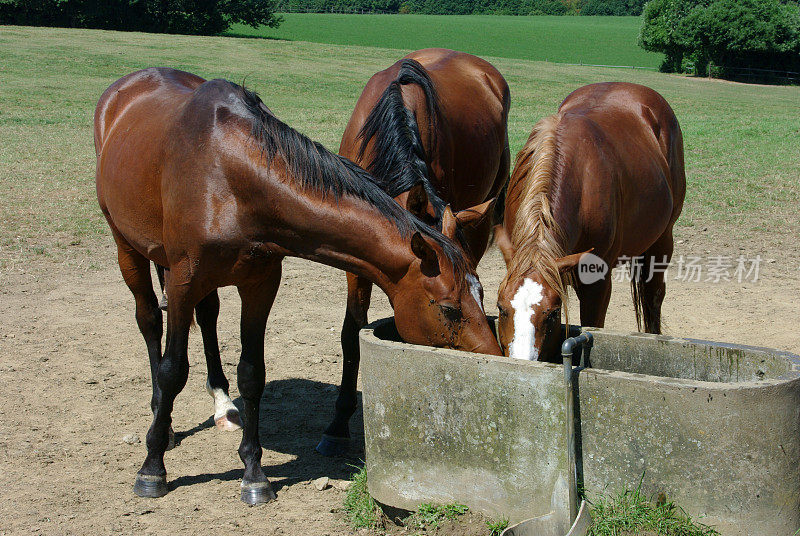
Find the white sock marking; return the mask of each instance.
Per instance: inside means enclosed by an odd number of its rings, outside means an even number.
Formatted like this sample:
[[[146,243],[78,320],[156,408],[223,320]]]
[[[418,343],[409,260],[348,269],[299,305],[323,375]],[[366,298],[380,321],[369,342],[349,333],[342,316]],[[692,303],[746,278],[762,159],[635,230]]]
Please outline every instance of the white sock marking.
[[[535,337],[535,328],[531,321],[535,306],[540,304],[543,298],[543,289],[542,285],[526,277],[524,282],[518,289],[514,297],[511,301],[511,305],[514,309],[514,336],[509,347],[509,356],[513,358],[532,361],[538,359],[538,350],[534,349]]]
[[[465,277],[470,287],[470,291],[473,297],[480,307],[481,311],[485,313],[482,301],[481,296],[482,287],[478,279],[473,274],[469,274]]]
[[[213,390],[207,381],[206,389],[210,396],[214,397],[215,412],[214,417],[215,421],[225,417],[230,410],[238,413],[238,410],[228,395],[220,388],[214,388]]]

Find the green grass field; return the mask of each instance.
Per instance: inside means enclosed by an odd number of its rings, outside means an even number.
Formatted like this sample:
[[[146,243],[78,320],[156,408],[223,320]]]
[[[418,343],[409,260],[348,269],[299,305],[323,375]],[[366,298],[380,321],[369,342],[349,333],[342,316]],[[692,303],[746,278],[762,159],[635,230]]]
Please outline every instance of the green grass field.
[[[658,68],[662,55],[645,51],[636,45],[640,24],[640,17],[478,16],[314,14],[289,13],[281,15],[286,19],[277,30],[266,27],[255,29],[242,25],[235,25],[228,34],[239,36],[253,36],[331,44],[355,45],[412,50],[431,47],[442,47],[469,52],[477,55],[541,61],[646,67]]]
[[[273,40],[159,35],[88,30],[0,27],[0,244],[0,272],[10,266],[26,266],[31,259],[68,261],[85,268],[91,267],[91,248],[110,245],[110,237],[95,200],[92,110],[103,90],[120,76],[143,67],[159,65],[185,69],[207,77],[223,77],[238,82],[246,80],[280,118],[334,150],[362,88],[371,75],[396,61],[408,51]],[[673,106],[684,131],[688,177],[687,201],[678,225],[720,230],[737,241],[759,240],[768,234],[791,241],[800,228],[796,212],[800,194],[797,181],[800,174],[800,88],[756,86],[630,70],[581,67],[489,57],[511,84],[512,102],[509,126],[512,151],[518,151],[537,119],[553,112],[569,91],[588,83],[606,80],[636,81],[659,90]]]

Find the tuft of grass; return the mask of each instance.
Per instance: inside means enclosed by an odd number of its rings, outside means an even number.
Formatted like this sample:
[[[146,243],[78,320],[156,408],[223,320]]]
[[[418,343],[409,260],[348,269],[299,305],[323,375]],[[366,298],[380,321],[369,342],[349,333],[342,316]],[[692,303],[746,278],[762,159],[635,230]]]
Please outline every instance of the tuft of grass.
[[[423,530],[435,530],[443,520],[452,520],[468,511],[468,507],[461,504],[440,505],[428,503],[423,503],[418,507],[417,511],[410,516],[404,521],[406,526],[413,529]]]
[[[681,509],[661,496],[655,504],[642,495],[639,488],[632,490],[627,489],[615,496],[601,498],[592,509],[593,522],[589,531],[589,536],[623,536],[639,534],[645,532],[654,536],[719,536],[719,532],[712,527],[694,521]]]
[[[381,526],[381,521],[382,513],[379,506],[369,494],[367,487],[367,477],[366,468],[364,466],[352,476],[352,483],[346,494],[343,505],[344,512],[347,519],[353,529],[374,528]]]
[[[503,518],[496,520],[491,521],[491,520],[486,521],[487,527],[489,530],[488,536],[498,536],[508,527],[509,523],[509,519],[504,517]]]

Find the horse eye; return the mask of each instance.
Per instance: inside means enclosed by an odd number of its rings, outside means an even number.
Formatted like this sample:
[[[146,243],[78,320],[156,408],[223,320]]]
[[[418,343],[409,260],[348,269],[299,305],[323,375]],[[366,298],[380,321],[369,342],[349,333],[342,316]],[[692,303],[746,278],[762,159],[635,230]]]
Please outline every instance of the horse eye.
[[[442,313],[449,321],[454,322],[461,320],[462,316],[462,311],[456,307],[445,305],[440,304],[439,307],[441,309]]]

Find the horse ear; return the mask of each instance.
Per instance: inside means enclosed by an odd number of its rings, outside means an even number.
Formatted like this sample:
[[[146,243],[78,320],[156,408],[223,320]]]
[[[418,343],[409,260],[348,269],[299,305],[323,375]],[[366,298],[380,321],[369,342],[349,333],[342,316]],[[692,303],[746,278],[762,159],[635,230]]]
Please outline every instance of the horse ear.
[[[503,225],[499,224],[494,226],[494,240],[501,252],[505,261],[507,268],[510,264],[511,260],[515,254],[515,250],[507,234]]]
[[[481,204],[458,212],[455,216],[459,223],[463,226],[467,226],[476,225],[486,218],[492,211],[498,197],[495,197]]]
[[[560,273],[563,274],[574,268],[579,262],[582,256],[593,251],[594,247],[584,252],[577,253],[565,256],[555,260]]]
[[[449,205],[447,205],[443,212],[442,219],[442,232],[444,235],[452,240],[455,239],[456,230],[457,222],[457,217],[452,211]]]
[[[408,191],[408,195],[406,201],[406,210],[407,210],[419,219],[423,219],[428,213],[428,207],[429,201],[427,193],[422,182],[418,182]]]
[[[424,238],[420,232],[415,232],[411,240],[411,249],[415,256],[421,260],[421,270],[423,274],[428,277],[434,277],[440,274],[440,270],[438,258],[436,252]]]

